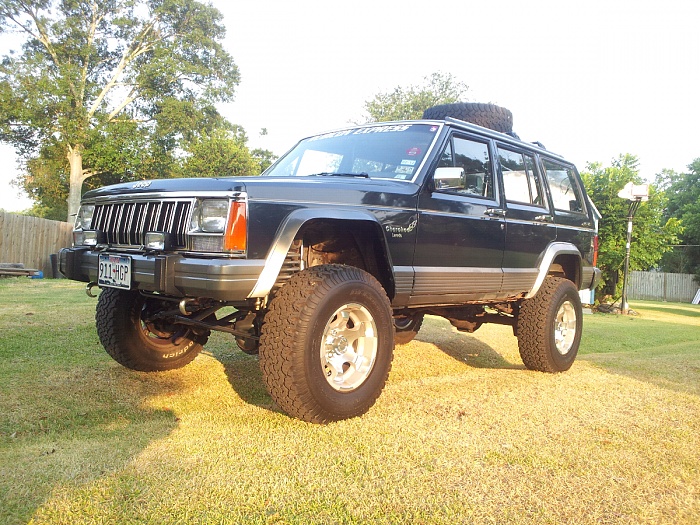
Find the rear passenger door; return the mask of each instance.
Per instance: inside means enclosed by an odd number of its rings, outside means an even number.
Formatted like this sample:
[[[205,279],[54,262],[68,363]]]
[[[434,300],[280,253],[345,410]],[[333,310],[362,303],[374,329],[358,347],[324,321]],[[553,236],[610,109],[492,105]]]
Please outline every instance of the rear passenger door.
[[[506,210],[506,232],[503,268],[504,274],[502,292],[512,296],[531,288],[537,277],[540,257],[550,243],[556,239],[556,229],[545,191],[541,172],[538,168],[535,155],[531,152],[519,149],[510,145],[498,144],[497,149],[498,164],[502,179]]]
[[[505,222],[499,186],[496,181],[492,147],[489,141],[463,132],[454,132],[441,152],[437,166],[419,197],[418,210],[419,214],[417,239],[414,259],[415,281],[410,304],[431,304],[493,298],[500,289],[502,281],[502,263],[505,238]]]

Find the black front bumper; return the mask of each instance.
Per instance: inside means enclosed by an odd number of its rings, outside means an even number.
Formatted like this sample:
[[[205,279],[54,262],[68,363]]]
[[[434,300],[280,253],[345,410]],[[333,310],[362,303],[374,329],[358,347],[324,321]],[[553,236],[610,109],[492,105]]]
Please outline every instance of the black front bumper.
[[[146,255],[139,253],[108,253],[116,255],[128,255],[132,261],[132,289],[157,292],[176,297],[205,297],[225,301],[244,301],[253,289],[264,267],[265,260],[255,260],[220,258],[202,258],[173,254]],[[85,282],[97,282],[99,252],[84,248],[66,248],[59,251],[59,268],[61,273],[70,279]]]

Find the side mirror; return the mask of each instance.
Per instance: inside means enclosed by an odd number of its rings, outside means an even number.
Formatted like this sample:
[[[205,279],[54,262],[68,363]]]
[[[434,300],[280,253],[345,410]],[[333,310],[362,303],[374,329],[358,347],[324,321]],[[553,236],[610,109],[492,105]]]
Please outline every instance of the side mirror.
[[[438,167],[435,171],[433,179],[433,189],[437,190],[441,189],[458,188],[463,188],[464,186],[465,175],[462,167]]]

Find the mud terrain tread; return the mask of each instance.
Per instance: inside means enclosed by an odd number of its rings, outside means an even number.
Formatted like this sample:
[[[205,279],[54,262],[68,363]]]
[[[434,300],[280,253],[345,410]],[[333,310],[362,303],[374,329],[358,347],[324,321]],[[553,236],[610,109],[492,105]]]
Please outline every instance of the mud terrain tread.
[[[340,416],[330,413],[318,403],[305,380],[298,372],[305,368],[305,354],[302,348],[302,342],[312,325],[314,312],[323,298],[335,287],[350,281],[365,283],[381,293],[387,313],[391,311],[390,303],[380,283],[371,275],[354,267],[339,265],[323,265],[306,269],[294,275],[285,286],[281,288],[270,304],[262,327],[260,343],[260,365],[264,382],[273,400],[287,413],[304,421],[316,423],[325,423],[362,414],[374,404],[385,384],[391,367],[391,357],[385,374],[381,381],[381,388],[354,413]]]
[[[569,370],[578,350],[578,342],[571,352],[570,359],[563,365],[556,363],[552,356],[552,352],[557,352],[553,348],[553,342],[550,331],[552,322],[558,308],[557,295],[566,293],[565,289],[569,288],[578,298],[578,291],[573,283],[568,279],[557,277],[546,277],[537,294],[532,298],[522,302],[518,318],[517,327],[519,353],[527,369],[544,372],[553,373]],[[580,328],[578,331],[580,339]]]
[[[147,354],[133,335],[133,328],[131,318],[139,292],[129,292],[105,287],[101,292],[98,298],[95,317],[98,336],[107,353],[117,362],[123,366],[132,370],[147,372],[162,371],[180,368],[188,364],[195,359],[208,339],[208,335],[203,334],[195,336],[194,345],[185,353],[172,360],[157,360],[149,359]]]
[[[447,117],[452,117],[490,129],[504,133],[512,132],[513,128],[513,116],[511,111],[507,109],[493,104],[483,103],[465,103],[456,103],[439,105],[426,109],[423,114],[423,119],[432,119],[441,120]]]

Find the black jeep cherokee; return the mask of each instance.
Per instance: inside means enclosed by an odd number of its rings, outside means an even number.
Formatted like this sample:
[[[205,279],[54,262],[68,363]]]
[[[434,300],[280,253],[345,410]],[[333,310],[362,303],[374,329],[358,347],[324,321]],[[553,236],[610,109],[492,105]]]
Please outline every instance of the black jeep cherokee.
[[[426,120],[368,124],[310,137],[301,141],[260,177],[160,180],[115,185],[86,193],[75,222],[74,247],[60,251],[60,270],[69,278],[101,287],[96,314],[97,334],[108,353],[121,364],[134,370],[155,371],[179,368],[196,358],[212,329],[230,333],[244,352],[258,353],[263,379],[274,401],[289,414],[306,421],[324,422],[357,416],[369,410],[380,394],[390,372],[394,343],[407,343],[417,334],[425,314],[445,317],[459,330],[471,332],[488,322],[512,325],[522,359],[528,369],[553,372],[569,370],[577,354],[582,328],[582,313],[578,290],[595,287],[600,273],[595,267],[597,211],[587,197],[575,166],[540,146],[521,142],[510,130],[509,111],[490,105],[460,104],[429,109]],[[449,117],[457,110],[462,118],[477,121],[499,132]]]

